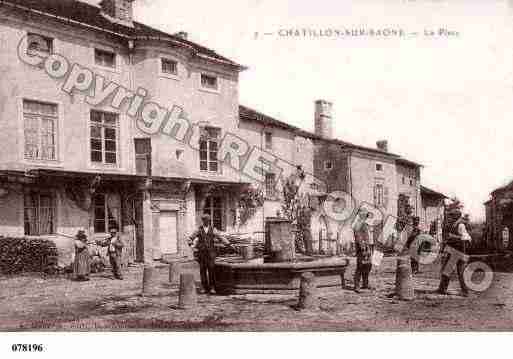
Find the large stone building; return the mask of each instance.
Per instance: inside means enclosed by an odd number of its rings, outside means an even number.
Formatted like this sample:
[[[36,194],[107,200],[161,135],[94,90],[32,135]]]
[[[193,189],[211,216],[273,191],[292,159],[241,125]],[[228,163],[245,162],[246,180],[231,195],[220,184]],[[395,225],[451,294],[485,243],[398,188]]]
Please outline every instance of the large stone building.
[[[201,214],[208,213],[217,228],[227,232],[261,237],[265,218],[276,216],[281,209],[281,184],[300,165],[307,175],[306,184],[315,184],[318,177],[326,186],[320,191],[318,185],[314,193],[345,191],[358,201],[370,203],[392,215],[397,215],[400,195],[420,214],[420,166],[388,151],[387,141],[381,141],[376,148],[368,148],[333,139],[331,103],[319,100],[315,105],[315,133],[310,133],[239,104],[239,74],[243,66],[187,39],[187,33],[169,34],[134,21],[131,0],[104,0],[97,6],[73,0],[8,0],[0,2],[0,111],[2,152],[0,156],[0,235],[50,238],[63,253],[71,253],[71,236],[84,227],[91,240],[105,236],[112,227],[119,227],[128,238],[130,255],[135,261],[174,260],[190,256],[187,237],[194,229]],[[245,221],[241,221],[240,199],[251,183],[262,190],[264,202]],[[312,224],[314,232],[351,242],[351,236],[317,210]],[[63,256],[62,265],[70,262],[71,256]]]
[[[0,200],[0,231],[5,236],[46,236],[56,241],[59,247],[70,246],[69,238],[80,228],[86,228],[90,237],[103,237],[114,225],[134,238],[133,253],[137,260],[180,258],[189,254],[185,239],[195,226],[198,213],[210,213],[217,227],[230,228],[233,224],[234,199],[242,183],[240,173],[218,162],[217,147],[224,131],[236,132],[239,123],[238,79],[242,66],[188,40],[185,34],[167,34],[132,20],[132,1],[106,0],[95,6],[77,1],[35,0],[14,0],[0,2],[1,70],[0,105],[2,155],[0,161],[3,196]],[[74,71],[69,69],[67,77],[57,73],[59,68],[48,69],[28,63],[56,53],[84,71],[75,78],[77,86],[70,89],[66,84]],[[107,99],[98,101],[101,90],[109,90],[110,83],[115,89]],[[132,118],[128,113],[140,96],[144,101]],[[202,125],[185,129],[184,117]],[[89,89],[84,85],[91,73],[94,78]]]

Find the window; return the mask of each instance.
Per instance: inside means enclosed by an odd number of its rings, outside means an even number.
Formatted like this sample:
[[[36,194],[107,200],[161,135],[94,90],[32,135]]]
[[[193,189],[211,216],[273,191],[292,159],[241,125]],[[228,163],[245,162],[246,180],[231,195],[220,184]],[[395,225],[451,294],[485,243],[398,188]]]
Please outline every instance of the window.
[[[57,131],[56,133],[58,114],[57,105],[34,101],[24,100],[23,103],[24,128],[25,148],[25,158],[33,160],[56,160],[56,143]]]
[[[405,178],[403,175],[402,180],[402,184],[405,184]]]
[[[381,172],[383,171],[383,165],[381,164],[376,164],[376,171]]]
[[[265,176],[265,189],[266,197],[269,198],[275,198],[276,196],[276,175],[273,173],[266,173]]]
[[[27,53],[33,55],[38,53],[49,54],[53,53],[53,39],[48,37],[32,33],[27,34]]]
[[[112,52],[107,51],[98,49],[95,49],[95,63],[100,66],[114,68],[116,67],[116,54]]]
[[[411,178],[410,180],[410,186],[413,186],[414,184],[414,182]]]
[[[113,165],[117,165],[117,156],[118,150],[117,145],[118,131],[117,127],[118,121],[118,115],[116,114],[92,110],[90,117],[90,132],[91,160],[92,162]]]
[[[265,149],[272,149],[273,147],[273,136],[272,132],[265,132]]]
[[[136,174],[139,175],[151,176],[151,151],[152,153],[151,144],[151,139],[147,138],[141,139],[134,139],[135,147]]]
[[[213,90],[218,90],[218,78],[215,76],[213,76],[205,74],[201,74],[201,86],[206,89]]]
[[[24,194],[24,229],[25,235],[34,236],[54,234],[55,228],[55,199],[53,193],[49,192],[29,191]]]
[[[173,60],[162,58],[161,61],[161,69],[162,73],[167,74],[177,75],[178,71],[177,70],[177,62]]]
[[[385,193],[384,186],[381,184],[376,184],[374,188],[374,203],[376,207],[381,207],[385,205]]]
[[[200,170],[203,171],[213,172],[215,173],[219,172],[218,149],[218,143],[220,135],[219,129],[210,127],[206,127],[201,130],[200,143]]]
[[[324,164],[324,168],[327,172],[328,171],[333,169],[333,163],[330,161],[325,161]]]
[[[120,219],[120,204],[118,200],[112,195],[97,193],[94,197],[94,233],[107,233],[113,228],[120,230],[120,225],[119,227]]]
[[[218,230],[223,231],[223,212],[222,199],[221,197],[211,196],[206,199],[205,205],[203,213],[209,215],[211,219],[211,225]]]

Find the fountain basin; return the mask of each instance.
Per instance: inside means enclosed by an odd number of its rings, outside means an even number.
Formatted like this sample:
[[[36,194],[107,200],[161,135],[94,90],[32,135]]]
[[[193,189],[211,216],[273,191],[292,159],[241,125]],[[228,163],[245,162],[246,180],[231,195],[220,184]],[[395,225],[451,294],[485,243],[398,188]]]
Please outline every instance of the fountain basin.
[[[298,290],[299,288],[301,274],[305,272],[313,272],[318,279],[318,285],[322,287],[331,286],[340,286],[344,284],[344,273],[350,261],[346,258],[339,257],[333,258],[317,258],[305,257],[292,262],[264,263],[261,259],[246,261],[241,258],[233,257],[235,258],[219,258],[216,262],[215,270],[216,272],[216,292],[223,295],[237,294],[260,293],[279,293]]]

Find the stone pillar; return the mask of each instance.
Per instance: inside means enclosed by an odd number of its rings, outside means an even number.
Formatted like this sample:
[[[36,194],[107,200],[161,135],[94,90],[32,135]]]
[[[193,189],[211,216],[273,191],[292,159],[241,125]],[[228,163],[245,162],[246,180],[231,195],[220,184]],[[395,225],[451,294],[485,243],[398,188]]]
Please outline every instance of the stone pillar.
[[[319,302],[317,284],[316,278],[314,274],[310,272],[301,274],[300,290],[299,297],[298,309],[303,309],[314,310],[319,308]]]
[[[180,279],[179,300],[178,307],[181,309],[190,309],[196,307],[197,303],[197,295],[195,282],[193,273],[186,273],[180,275]]]
[[[154,270],[155,268],[151,265],[145,265],[143,271],[142,293],[143,296],[151,295],[154,294],[156,285],[154,278]]]
[[[397,262],[396,283],[396,294],[399,299],[409,301],[415,298],[413,282],[413,278],[411,268],[411,261],[410,256],[402,256],[398,258]]]

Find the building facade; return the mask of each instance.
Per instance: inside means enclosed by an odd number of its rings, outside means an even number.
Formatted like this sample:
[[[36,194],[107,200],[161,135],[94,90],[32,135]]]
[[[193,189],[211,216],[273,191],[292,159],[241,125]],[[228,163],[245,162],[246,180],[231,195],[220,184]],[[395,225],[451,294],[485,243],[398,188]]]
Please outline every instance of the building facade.
[[[484,239],[488,248],[502,250],[513,248],[512,242],[513,220],[513,182],[512,182],[493,191],[490,196],[490,200],[485,203],[486,221]]]
[[[70,250],[70,238],[81,228],[85,228],[90,238],[104,237],[113,226],[127,234],[134,259],[139,261],[180,258],[191,255],[185,239],[193,230],[200,212],[210,214],[216,227],[225,229],[233,226],[234,202],[242,181],[237,172],[222,164],[217,157],[219,143],[225,131],[235,132],[238,126],[238,76],[243,67],[201,46],[188,41],[183,34],[166,34],[132,20],[132,1],[107,0],[96,6],[76,1],[13,1],[0,3],[1,60],[2,82],[1,88],[2,154],[0,160],[3,195],[0,205],[0,228],[3,235],[48,237],[55,241],[62,251]],[[57,73],[59,69],[44,68],[46,62],[33,66],[36,59],[47,59],[55,53],[70,62],[67,77]],[[88,89],[83,83],[91,80]],[[142,103],[133,111],[139,99]]]
[[[132,0],[104,0],[97,6],[75,1],[39,0],[9,0],[0,2],[0,70],[2,81],[0,88],[0,112],[2,153],[0,157],[0,235],[19,237],[44,237],[54,241],[62,255],[61,265],[72,261],[72,238],[79,229],[85,229],[91,241],[105,237],[113,226],[121,231],[129,244],[127,251],[131,261],[178,260],[192,256],[186,241],[197,225],[202,214],[209,214],[216,229],[236,235],[262,239],[266,218],[282,215],[284,181],[299,168],[306,174],[300,191],[312,194],[317,204],[312,217],[312,230],[316,249],[322,246],[322,238],[347,243],[352,242],[352,230],[328,217],[319,205],[334,191],[343,191],[356,200],[355,207],[364,202],[379,209],[385,214],[396,215],[402,195],[420,216],[420,166],[388,151],[387,141],[380,141],[375,149],[336,140],[333,135],[332,104],[326,101],[315,102],[313,134],[239,104],[239,73],[244,70],[243,66],[187,39],[187,33],[168,34],[133,20]],[[250,190],[262,196],[262,203],[246,216],[242,215],[241,199]]]

